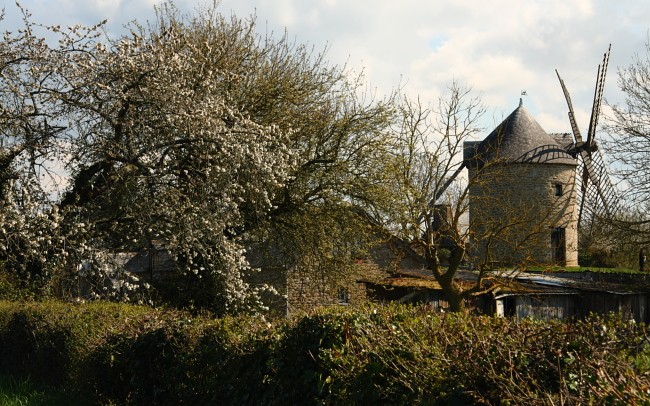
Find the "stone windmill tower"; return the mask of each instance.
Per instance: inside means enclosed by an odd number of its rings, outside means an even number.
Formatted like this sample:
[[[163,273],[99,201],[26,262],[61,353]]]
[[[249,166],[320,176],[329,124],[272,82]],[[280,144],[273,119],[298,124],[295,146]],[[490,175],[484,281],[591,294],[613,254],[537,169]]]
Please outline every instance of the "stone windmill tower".
[[[442,185],[429,204],[434,205],[447,189],[464,170],[468,170],[469,192],[469,253],[474,263],[496,262],[506,265],[553,265],[578,266],[578,228],[591,227],[614,219],[620,205],[616,191],[611,182],[595,138],[610,50],[607,50],[598,69],[596,87],[587,137],[583,140],[577,124],[569,93],[562,79],[558,75],[569,109],[569,117],[573,134],[547,134],[525,109],[521,100],[519,106],[482,141],[464,142],[464,159],[456,170]]]
[[[578,214],[576,180],[577,159],[567,151],[573,141],[569,135],[554,136],[547,134],[528,112],[521,101],[519,106],[481,142],[466,142],[464,146],[464,166],[468,168],[469,190],[469,222],[473,238],[471,252],[480,261],[494,261],[510,265],[522,263],[533,264],[578,266]]]

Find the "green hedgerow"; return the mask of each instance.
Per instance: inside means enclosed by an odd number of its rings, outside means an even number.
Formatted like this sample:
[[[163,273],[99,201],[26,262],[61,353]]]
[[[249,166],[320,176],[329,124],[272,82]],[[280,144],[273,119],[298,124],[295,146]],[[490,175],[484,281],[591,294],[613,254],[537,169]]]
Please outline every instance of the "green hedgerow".
[[[102,303],[76,304],[51,302],[35,303],[0,302],[0,372],[53,386],[103,404],[267,404],[433,404],[642,404],[650,402],[650,347],[646,325],[631,323],[615,315],[592,316],[582,321],[539,321],[456,314],[433,313],[430,308],[395,305],[321,310],[302,317],[269,323],[258,317],[237,316],[219,319],[129,305]]]

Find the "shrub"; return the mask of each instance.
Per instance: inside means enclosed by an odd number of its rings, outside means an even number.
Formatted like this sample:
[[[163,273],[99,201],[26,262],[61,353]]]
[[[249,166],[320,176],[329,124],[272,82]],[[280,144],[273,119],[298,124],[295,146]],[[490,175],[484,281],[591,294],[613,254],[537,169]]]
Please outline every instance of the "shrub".
[[[343,310],[329,309],[272,325],[259,318],[241,316],[218,319],[128,305],[100,303],[85,304],[0,302],[0,365],[2,373],[20,376],[78,393],[100,404],[344,404],[541,404],[551,403],[640,404],[649,402],[650,347],[645,326],[633,324],[615,316],[590,316],[587,320],[568,323],[471,316],[467,314],[435,314],[426,307],[382,306]]]

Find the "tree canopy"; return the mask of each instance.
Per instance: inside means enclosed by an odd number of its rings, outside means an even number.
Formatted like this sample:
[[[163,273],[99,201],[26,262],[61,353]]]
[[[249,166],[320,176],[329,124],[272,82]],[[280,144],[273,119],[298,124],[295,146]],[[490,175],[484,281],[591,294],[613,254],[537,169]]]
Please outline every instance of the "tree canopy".
[[[618,75],[618,84],[625,96],[625,102],[621,104],[611,105],[611,114],[607,117],[606,128],[610,136],[609,142],[607,144],[609,154],[614,158],[616,165],[612,165],[616,174],[627,182],[626,197],[636,203],[647,202],[650,195],[650,171],[647,164],[650,142],[650,42],[646,42],[645,54],[636,55],[631,64],[626,67],[619,68]]]
[[[321,265],[332,269],[346,259],[321,254],[327,250],[340,253],[351,252],[341,242],[362,239],[363,229],[354,225],[353,203],[376,204],[383,174],[382,167],[388,146],[386,136],[391,110],[389,100],[375,100],[362,90],[362,77],[350,77],[345,67],[329,66],[323,54],[289,41],[287,37],[261,37],[256,33],[255,18],[223,17],[216,4],[193,15],[181,15],[170,2],[157,9],[157,21],[145,26],[135,22],[128,26],[128,33],[115,39],[106,35],[100,27],[40,27],[25,13],[25,29],[16,34],[6,33],[2,45],[2,175],[4,239],[2,258],[7,270],[25,269],[33,262],[25,253],[34,253],[40,269],[47,269],[60,294],[78,283],[80,274],[93,275],[92,294],[126,299],[136,285],[119,280],[115,253],[161,246],[172,256],[183,284],[197,286],[185,295],[175,295],[181,305],[206,307],[220,313],[255,309],[259,304],[257,293],[244,282],[243,274],[250,271],[245,252],[252,242],[272,241],[285,262]],[[44,191],[41,177],[46,173],[65,180]],[[30,246],[38,233],[48,235],[45,246]],[[36,29],[58,38],[56,45],[49,45]]]
[[[473,289],[460,288],[454,277],[466,255],[471,231],[465,222],[471,179],[456,178],[463,168],[463,142],[474,139],[485,107],[471,89],[454,82],[433,108],[395,93],[379,99],[364,84],[363,76],[352,76],[345,67],[328,64],[326,53],[289,41],[287,36],[259,36],[255,18],[223,17],[216,4],[191,15],[181,14],[171,2],[162,4],[153,23],[128,25],[126,34],[112,39],[99,25],[92,27],[42,27],[32,22],[25,11],[25,30],[6,34],[0,46],[2,91],[0,174],[3,201],[0,255],[6,273],[22,282],[41,276],[34,292],[77,296],[82,290],[91,297],[147,300],[151,291],[132,274],[125,272],[121,253],[164,251],[174,265],[173,285],[162,300],[185,307],[208,309],[219,314],[260,310],[260,291],[246,282],[255,262],[287,269],[314,269],[335,279],[377,242],[396,241],[411,250],[444,288],[454,309],[482,286],[484,266]],[[451,210],[442,214],[439,202]]]

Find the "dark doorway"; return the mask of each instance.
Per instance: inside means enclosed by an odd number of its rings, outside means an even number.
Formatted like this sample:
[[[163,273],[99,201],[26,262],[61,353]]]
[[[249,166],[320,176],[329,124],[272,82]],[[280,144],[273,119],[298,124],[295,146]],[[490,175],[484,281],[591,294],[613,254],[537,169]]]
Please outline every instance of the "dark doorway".
[[[565,228],[555,228],[552,230],[551,237],[552,262],[560,265],[564,265],[566,261],[566,249]]]
[[[508,317],[512,317],[516,316],[517,312],[516,311],[516,297],[512,296],[511,296],[504,298],[504,316]]]

